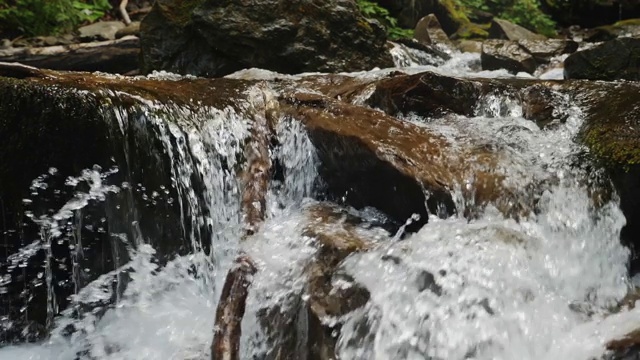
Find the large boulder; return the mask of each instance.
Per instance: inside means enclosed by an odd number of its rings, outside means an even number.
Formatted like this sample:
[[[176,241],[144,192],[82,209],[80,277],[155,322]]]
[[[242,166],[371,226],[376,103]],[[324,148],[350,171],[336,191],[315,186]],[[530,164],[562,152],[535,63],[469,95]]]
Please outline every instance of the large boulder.
[[[609,41],[590,49],[579,51],[569,56],[565,61],[565,78],[576,79],[605,80],[613,80],[622,79],[635,81],[640,80],[640,39],[634,38],[622,38]]]
[[[543,40],[547,37],[532,32],[518,25],[512,23],[506,20],[494,18],[491,23],[489,30],[489,38],[492,39],[517,40]]]
[[[160,70],[211,77],[225,75],[244,68],[257,67],[285,73],[294,73],[318,71],[329,72],[364,70],[376,67],[389,67],[393,65],[390,55],[386,49],[386,33],[378,23],[364,18],[352,0],[335,0],[319,2],[300,2],[292,0],[264,0],[248,2],[202,0],[186,2],[175,0],[159,0],[141,25],[142,69],[146,72]]]
[[[621,234],[622,242],[632,250],[630,269],[631,273],[637,273],[640,269],[640,210],[640,84],[633,82],[613,83],[582,81],[575,81],[565,85],[571,94],[584,105],[585,111],[585,122],[579,138],[590,149],[591,153],[607,171],[620,197],[620,205],[627,219],[627,223]]]

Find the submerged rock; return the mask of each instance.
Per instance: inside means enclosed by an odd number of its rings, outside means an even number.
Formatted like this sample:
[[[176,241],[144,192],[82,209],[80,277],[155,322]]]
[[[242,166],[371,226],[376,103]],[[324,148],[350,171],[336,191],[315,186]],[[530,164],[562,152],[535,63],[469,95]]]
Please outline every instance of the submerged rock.
[[[616,80],[620,79],[636,81],[640,80],[640,39],[632,38],[621,38],[606,42],[593,48],[577,52],[569,56],[565,61],[565,78],[574,79],[605,80]]]
[[[393,65],[390,55],[386,49],[386,36],[383,28],[376,22],[368,20],[361,15],[355,2],[347,0],[334,0],[317,3],[288,0],[266,0],[242,2],[204,0],[185,2],[174,0],[161,0],[156,2],[152,11],[143,21],[141,27],[142,67],[144,71],[165,70],[178,73],[212,77],[225,75],[244,68],[256,67],[286,73],[295,73],[321,71],[328,72],[366,70],[376,67],[389,67]]]

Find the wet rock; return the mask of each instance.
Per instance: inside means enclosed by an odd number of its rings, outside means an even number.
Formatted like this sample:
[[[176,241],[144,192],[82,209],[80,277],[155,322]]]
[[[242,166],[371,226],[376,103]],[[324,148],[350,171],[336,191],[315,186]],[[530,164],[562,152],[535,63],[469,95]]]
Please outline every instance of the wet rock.
[[[512,23],[506,20],[494,18],[489,29],[489,37],[490,39],[517,40],[544,40],[547,38],[545,36],[534,33],[518,25]]]
[[[219,76],[228,74],[243,68],[257,67],[284,73],[296,73],[312,71],[330,72],[364,70],[376,67],[389,67],[393,65],[390,54],[386,50],[386,34],[378,23],[367,20],[360,13],[355,3],[347,0],[335,0],[318,3],[299,2],[291,0],[263,0],[246,3],[219,2],[211,0],[194,1],[186,3],[175,0],[163,0],[156,2],[153,10],[141,23],[141,45],[144,71],[160,70],[204,76]]]
[[[442,293],[442,289],[440,285],[438,285],[433,274],[425,270],[421,270],[418,274],[416,278],[416,283],[419,293],[426,290],[430,291],[439,297]]]
[[[426,72],[412,76],[398,76],[383,80],[376,83],[374,92],[369,97],[366,103],[380,109],[391,115],[415,113],[427,117],[434,117],[452,113],[469,116],[473,115],[476,103],[481,93],[479,84],[473,82],[445,76],[430,72]]]
[[[448,189],[454,189],[471,176],[476,180],[475,193],[464,193],[474,205],[467,208],[465,215],[473,216],[473,212],[491,202],[511,216],[525,210],[530,206],[514,192],[501,186],[504,175],[492,170],[487,171],[497,159],[490,149],[479,149],[473,146],[450,151],[451,145],[445,138],[417,125],[398,120],[379,111],[334,101],[317,95],[305,94],[295,94],[286,100],[296,108],[290,109],[292,118],[301,120],[307,127],[312,141],[316,147],[322,164],[320,171],[330,190],[330,195],[357,208],[371,206],[381,210],[400,224],[417,213],[420,217],[409,226],[408,230],[420,228],[427,220],[427,205],[429,214],[450,215],[455,209]],[[425,192],[431,195],[425,200]]]
[[[540,84],[536,84],[525,88],[520,92],[522,97],[527,100],[523,102],[523,114],[525,118],[535,121],[540,128],[545,128],[553,124],[563,123],[567,119],[567,114],[561,114],[559,117],[556,111],[555,102],[556,95],[550,87]]]
[[[366,304],[369,298],[368,291],[354,282],[340,270],[342,261],[352,253],[368,249],[371,245],[370,240],[359,232],[364,224],[363,219],[350,213],[344,209],[328,203],[318,203],[304,210],[308,219],[302,233],[313,240],[317,249],[315,256],[305,267],[304,276],[307,280],[304,290],[306,295],[304,301],[301,294],[293,294],[277,305],[259,310],[259,318],[268,339],[269,348],[263,358],[276,360],[297,359],[318,359],[323,360],[336,359],[335,348],[340,329],[340,322],[330,320],[338,318]]]
[[[79,37],[83,41],[95,41],[114,40],[117,32],[125,27],[125,24],[119,21],[107,21],[103,22],[101,21],[78,28]]]
[[[414,31],[414,38],[421,43],[426,45],[439,44],[452,48],[453,46],[447,35],[443,30],[437,18],[434,14],[429,14],[418,21]]]
[[[517,41],[519,45],[532,55],[538,64],[548,63],[552,57],[564,54],[574,53],[578,48],[578,43],[572,40],[558,39],[534,40],[524,39]]]
[[[605,80],[613,80],[622,79],[635,81],[640,80],[640,39],[630,38],[622,38],[611,40],[592,48],[574,53],[565,60],[565,78],[576,79]]]
[[[37,251],[25,268],[18,268],[5,256],[15,253],[19,247],[40,238],[40,228],[24,214],[27,209],[36,215],[48,213],[49,209],[58,209],[75,195],[64,184],[67,176],[78,176],[83,169],[92,169],[99,165],[105,172],[115,165],[120,169],[105,180],[114,185],[143,183],[147,188],[163,192],[162,187],[168,191],[167,198],[179,199],[179,194],[171,185],[171,163],[166,157],[163,144],[136,121],[145,115],[140,111],[141,99],[161,101],[171,98],[178,104],[187,105],[191,102],[213,97],[199,95],[213,92],[232,97],[245,87],[248,82],[220,80],[218,89],[209,88],[199,81],[188,82],[143,80],[139,82],[80,73],[66,74],[28,69],[5,71],[1,75],[16,75],[25,79],[0,78],[0,141],[5,145],[0,148],[0,154],[5,159],[0,166],[0,180],[3,220],[8,231],[0,258],[0,273],[11,278],[11,283],[3,286],[3,306],[0,310],[0,317],[6,316],[15,326],[0,331],[3,341],[25,340],[22,330],[25,326],[47,328],[47,289],[39,275],[45,250]],[[120,192],[109,194],[106,203],[89,206],[82,210],[83,220],[82,242],[84,257],[79,260],[83,276],[81,286],[124,264],[128,259],[125,242],[114,241],[110,233],[100,229],[108,228],[110,232],[126,234],[130,240],[141,234],[153,243],[159,262],[189,251],[191,225],[183,222],[177,202],[159,200],[152,206],[145,193],[124,187]],[[71,265],[69,241],[52,242],[54,295],[60,312],[69,304],[69,296],[75,291],[70,271]],[[27,205],[23,199],[32,197],[30,187],[32,180],[44,173],[48,174],[49,188]],[[48,173],[49,168],[57,168],[57,177]],[[216,100],[218,106],[225,107],[230,102]],[[114,112],[113,104],[121,106],[122,112]],[[28,317],[18,311],[23,307],[27,309]],[[207,228],[201,228],[203,236],[207,236]],[[31,166],[24,168],[24,161],[28,161]],[[117,259],[111,254],[120,254]]]
[[[135,21],[125,27],[118,30],[115,34],[115,38],[118,39],[122,38],[122,37],[131,35],[135,36],[139,36],[140,32],[140,24],[142,24],[138,21]]]
[[[606,349],[610,352],[604,356],[604,360],[637,360],[640,356],[640,330],[636,330],[629,333],[622,338],[610,341],[606,345]]]
[[[532,73],[536,70],[537,64],[535,59],[531,53],[530,53],[516,41],[501,40],[491,39],[484,42],[482,46],[481,61],[483,70],[496,70],[505,69],[513,73],[523,72]]]
[[[606,169],[620,197],[620,205],[627,221],[625,226],[622,230],[621,239],[622,243],[631,249],[630,273],[634,274],[640,271],[640,216],[640,96],[640,85],[634,82],[612,83],[581,81],[567,83],[566,88],[586,108],[584,124],[580,133],[579,140],[589,147],[591,155]]]
[[[309,309],[309,358],[316,359],[335,359],[335,347],[340,329],[339,324],[327,325],[324,320],[343,316],[365,305],[369,299],[368,291],[340,273],[340,265],[347,256],[358,251],[364,251],[371,246],[370,242],[357,233],[356,225],[363,220],[350,215],[340,212],[338,208],[326,205],[318,205],[309,210],[310,222],[305,231],[306,235],[317,239],[319,247],[318,253],[314,260],[307,268],[308,283],[307,290],[309,297],[308,305]],[[348,286],[334,284],[334,280],[340,280]]]

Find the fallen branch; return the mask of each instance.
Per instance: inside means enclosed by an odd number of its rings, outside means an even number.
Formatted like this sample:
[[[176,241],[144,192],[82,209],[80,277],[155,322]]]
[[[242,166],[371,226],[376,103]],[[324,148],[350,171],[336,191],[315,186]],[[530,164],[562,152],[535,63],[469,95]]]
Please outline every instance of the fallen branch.
[[[32,48],[13,48],[0,51],[0,62],[19,62],[26,65],[47,69],[77,71],[100,71],[114,73],[125,73],[138,68],[139,40],[136,36],[127,36],[122,39],[99,42]]]
[[[211,360],[239,360],[239,354],[241,331],[241,324],[245,311],[248,288],[251,284],[252,276],[256,272],[256,268],[251,259],[245,255],[240,255],[235,261],[234,265],[227,275],[216,312],[213,342],[211,348]]]
[[[126,9],[127,3],[128,5],[128,0],[121,0],[120,4],[119,5],[119,11],[123,19],[123,22],[127,25],[131,24],[131,22],[130,18]]]

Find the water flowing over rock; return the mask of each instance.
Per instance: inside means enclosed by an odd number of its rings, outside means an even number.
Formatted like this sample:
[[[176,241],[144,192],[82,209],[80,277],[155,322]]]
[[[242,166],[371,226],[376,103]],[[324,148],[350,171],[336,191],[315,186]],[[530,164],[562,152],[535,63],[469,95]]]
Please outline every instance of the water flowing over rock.
[[[569,56],[565,61],[565,78],[576,79],[605,80],[613,80],[622,79],[635,81],[640,80],[640,39],[632,38],[621,38],[606,42],[593,48],[577,52]]]
[[[587,359],[603,357],[609,345],[637,329],[640,312],[623,304],[632,284],[628,270],[629,250],[620,243],[620,236],[634,251],[636,170],[637,88],[636,84],[453,77],[440,70],[406,74],[396,69],[347,74],[280,74],[254,69],[216,80],[158,72],[143,78],[49,71],[0,63],[0,141],[0,178],[5,252],[0,252],[0,342],[48,339],[33,346],[22,345],[0,349],[0,357],[47,359],[207,359],[370,359],[466,359]],[[30,162],[29,172],[22,174],[23,162]]]
[[[212,77],[225,75],[244,68],[257,67],[287,73],[322,71],[329,72],[367,70],[376,67],[392,67],[392,60],[386,49],[386,36],[383,28],[377,23],[363,18],[354,1],[340,0],[317,2],[302,2],[287,0],[271,0],[243,2],[205,0],[185,2],[173,0],[157,1],[152,11],[141,24],[142,67],[145,72],[164,70],[178,73]]]

